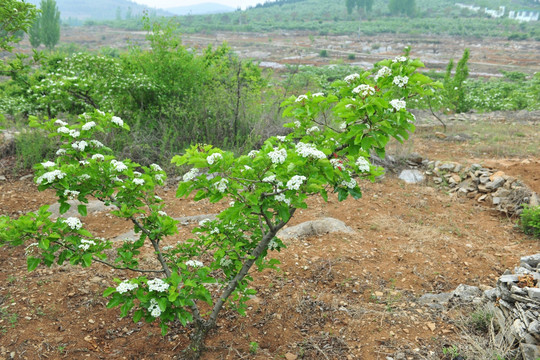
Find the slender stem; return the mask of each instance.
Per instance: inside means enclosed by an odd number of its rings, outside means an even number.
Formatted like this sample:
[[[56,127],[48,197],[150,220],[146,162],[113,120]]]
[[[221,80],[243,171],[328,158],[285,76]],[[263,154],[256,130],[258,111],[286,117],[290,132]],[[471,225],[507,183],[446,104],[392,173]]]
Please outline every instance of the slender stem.
[[[164,273],[164,270],[151,270],[141,269],[126,267],[119,267],[112,264],[106,261],[93,257],[92,259],[93,261],[101,263],[110,267],[117,270],[127,270],[135,272],[146,273]]]

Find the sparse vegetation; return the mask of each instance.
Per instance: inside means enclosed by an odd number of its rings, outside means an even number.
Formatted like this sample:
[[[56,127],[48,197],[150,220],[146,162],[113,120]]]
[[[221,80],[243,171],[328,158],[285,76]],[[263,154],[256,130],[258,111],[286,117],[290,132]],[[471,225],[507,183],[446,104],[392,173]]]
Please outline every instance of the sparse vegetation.
[[[540,239],[540,206],[532,206],[530,207],[525,207],[521,215],[521,224],[522,228],[525,233],[534,237]]]

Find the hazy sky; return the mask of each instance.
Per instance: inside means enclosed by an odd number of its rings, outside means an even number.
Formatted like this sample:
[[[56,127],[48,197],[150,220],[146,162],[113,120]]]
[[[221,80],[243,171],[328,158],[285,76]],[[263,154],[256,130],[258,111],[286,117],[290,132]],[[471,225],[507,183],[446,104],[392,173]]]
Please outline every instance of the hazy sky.
[[[264,3],[266,0],[134,0],[135,2],[146,5],[152,7],[163,8],[183,6],[187,6],[202,3],[218,3],[236,8],[239,6],[244,9],[246,6],[255,5],[258,3]]]

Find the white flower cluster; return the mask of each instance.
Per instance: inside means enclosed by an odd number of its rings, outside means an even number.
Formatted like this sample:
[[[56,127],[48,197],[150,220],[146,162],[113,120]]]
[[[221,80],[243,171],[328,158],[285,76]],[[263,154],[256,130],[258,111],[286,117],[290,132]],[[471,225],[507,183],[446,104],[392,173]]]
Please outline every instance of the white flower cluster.
[[[375,75],[374,79],[376,82],[379,78],[384,77],[390,76],[392,73],[391,69],[385,66],[382,67],[382,68],[378,70],[377,74]]]
[[[375,93],[375,89],[374,88],[370,86],[365,84],[362,84],[360,85],[351,91],[354,93],[362,95],[361,96],[365,98],[366,97],[374,94]]]
[[[214,153],[207,157],[207,161],[209,165],[213,165],[217,160],[222,159],[222,155],[219,153]]]
[[[70,136],[74,138],[78,138],[80,136],[80,132],[75,130],[70,130],[69,132]]]
[[[66,174],[59,170],[53,170],[53,171],[45,173],[39,177],[36,181],[38,184],[42,184],[45,179],[47,181],[44,183],[50,183],[57,179],[61,179],[65,177],[67,175]]]
[[[184,173],[183,180],[185,182],[190,181],[197,177],[199,174],[199,170],[196,168],[192,168],[190,171],[185,174]]]
[[[83,174],[79,176],[79,179],[82,181],[89,180],[91,178],[90,175],[86,174]]]
[[[90,140],[90,144],[96,148],[101,148],[105,146],[99,141],[97,140]]]
[[[341,170],[342,170],[343,166],[343,164],[342,160],[336,159],[330,159],[330,163],[332,164],[334,168]]]
[[[409,78],[406,76],[396,76],[393,81],[394,84],[401,88],[407,85]]]
[[[286,136],[276,136],[276,137],[279,141],[284,142],[286,140]]]
[[[163,171],[161,167],[159,165],[155,164],[151,164],[150,167],[153,171]]]
[[[104,156],[101,154],[94,154],[92,157],[92,159],[98,161],[102,161],[104,160]]]
[[[155,177],[157,183],[161,185],[163,185],[164,181],[164,175],[162,174],[156,174]]]
[[[80,193],[79,191],[69,190],[65,190],[64,192],[64,196],[68,197],[69,199],[73,199],[77,197]]]
[[[89,162],[86,160],[80,160],[79,163],[81,166],[89,165]]]
[[[113,159],[111,162],[112,166],[113,164],[113,169],[118,172],[122,172],[128,169],[128,168],[124,163]]]
[[[273,239],[269,242],[268,247],[268,249],[271,250],[276,250],[279,246],[277,242]]]
[[[56,163],[49,161],[45,162],[40,164],[45,168],[48,168],[56,165]]]
[[[227,189],[228,180],[226,179],[221,179],[220,181],[215,183],[214,186],[219,192],[224,193]]]
[[[295,175],[287,182],[286,187],[290,190],[298,190],[303,183],[307,178],[305,176],[301,176]]]
[[[68,123],[63,121],[59,119],[57,120],[56,120],[54,124],[61,126],[65,126],[69,124]]]
[[[90,240],[81,239],[81,243],[78,247],[84,251],[87,251],[90,247],[91,246],[95,246],[96,244],[94,241]]]
[[[301,126],[301,122],[297,120],[293,122],[295,123],[294,124],[295,128],[300,128]]]
[[[252,150],[248,153],[248,157],[253,158],[260,152],[257,150]]]
[[[189,260],[185,262],[186,267],[187,266],[196,267],[203,267],[204,265],[201,261],[195,260]]]
[[[243,171],[247,171],[252,170],[252,167],[248,166],[249,165],[244,165],[244,169],[240,170],[243,172]]]
[[[164,292],[167,291],[170,286],[170,285],[165,282],[162,279],[156,278],[152,280],[149,280],[147,283],[150,291]]]
[[[402,62],[408,61],[406,60],[408,59],[404,56],[397,56],[396,58],[392,60],[393,63]]]
[[[209,219],[204,219],[199,222],[199,226],[204,226],[212,221]]]
[[[324,96],[324,93],[320,92],[318,93],[316,93],[312,94],[312,97],[320,97]]]
[[[287,157],[287,153],[285,149],[278,149],[268,153],[268,155],[273,163],[276,164],[283,164],[285,161]]]
[[[78,218],[74,217],[70,217],[66,219],[64,221],[68,226],[69,227],[74,230],[78,230],[82,227],[82,223],[81,222]]]
[[[111,120],[113,123],[121,127],[125,124],[124,123],[123,120],[119,117],[115,116],[113,116]]]
[[[226,259],[225,257],[220,260],[220,266],[223,267],[227,267],[231,265],[233,264],[231,263],[233,263],[231,259],[227,258]]]
[[[400,111],[402,109],[406,108],[406,102],[402,100],[395,99],[391,101],[390,100],[390,104],[396,111]]]
[[[62,126],[57,129],[58,134],[59,133],[63,133],[68,134],[70,133],[70,131],[67,127],[63,126]]]
[[[355,188],[357,185],[357,184],[356,180],[351,178],[351,180],[349,181],[342,180],[341,185],[351,189]]]
[[[91,130],[92,128],[96,126],[96,123],[93,121],[91,121],[86,123],[82,126],[82,130],[85,131]]]
[[[286,196],[282,193],[274,196],[276,201],[284,202],[286,204],[290,206],[291,203],[290,199],[286,198]]]
[[[318,159],[322,159],[326,158],[326,156],[323,152],[319,150],[312,144],[308,144],[301,142],[300,142],[296,144],[296,153],[300,156],[306,158],[310,157]]]
[[[131,283],[127,280],[126,280],[122,282],[116,287],[116,291],[121,294],[122,294],[135,289],[138,288],[138,284],[134,283],[136,284]]]
[[[356,73],[346,76],[344,80],[349,84],[350,84],[355,80],[360,78],[360,75],[357,73]]]
[[[308,135],[314,132],[316,132],[320,131],[319,127],[318,126],[314,126],[306,130],[306,132]]]
[[[88,144],[86,141],[83,140],[79,142],[76,142],[71,145],[73,149],[80,151],[84,151]]]
[[[370,164],[367,159],[366,159],[363,157],[359,157],[356,162],[356,164],[359,168],[359,170],[363,172],[367,172],[370,171]]]
[[[262,183],[263,182],[271,183],[276,181],[276,176],[277,175],[273,174],[271,175],[270,175],[262,179]]]
[[[296,102],[300,102],[304,100],[306,100],[309,98],[305,95],[300,95],[300,97],[299,95],[295,101]]]
[[[150,301],[150,305],[148,309],[153,317],[156,318],[160,316],[161,314],[161,310],[157,302],[153,297]]]
[[[137,185],[144,185],[145,182],[144,179],[136,178],[134,180],[133,178],[133,183]]]
[[[57,150],[56,154],[57,156],[61,156],[66,154],[66,150],[64,149],[61,149]]]

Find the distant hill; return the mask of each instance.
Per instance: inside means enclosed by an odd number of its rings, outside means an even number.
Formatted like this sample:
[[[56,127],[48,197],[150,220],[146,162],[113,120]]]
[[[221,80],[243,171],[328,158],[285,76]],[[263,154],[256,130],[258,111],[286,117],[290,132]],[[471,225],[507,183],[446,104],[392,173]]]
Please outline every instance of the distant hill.
[[[211,14],[232,12],[236,10],[235,8],[227,6],[221,4],[211,3],[204,3],[188,6],[183,6],[179,7],[167,8],[165,10],[176,15],[188,15],[190,14],[194,15]]]
[[[163,10],[150,8],[146,6],[138,4],[129,0],[55,0],[60,11],[62,20],[72,19],[83,20],[93,19],[91,20],[113,20],[119,18],[123,20],[142,15],[144,11],[148,11],[150,15],[165,16],[171,16],[172,14]],[[28,3],[31,3],[39,7],[41,0],[27,0]]]

